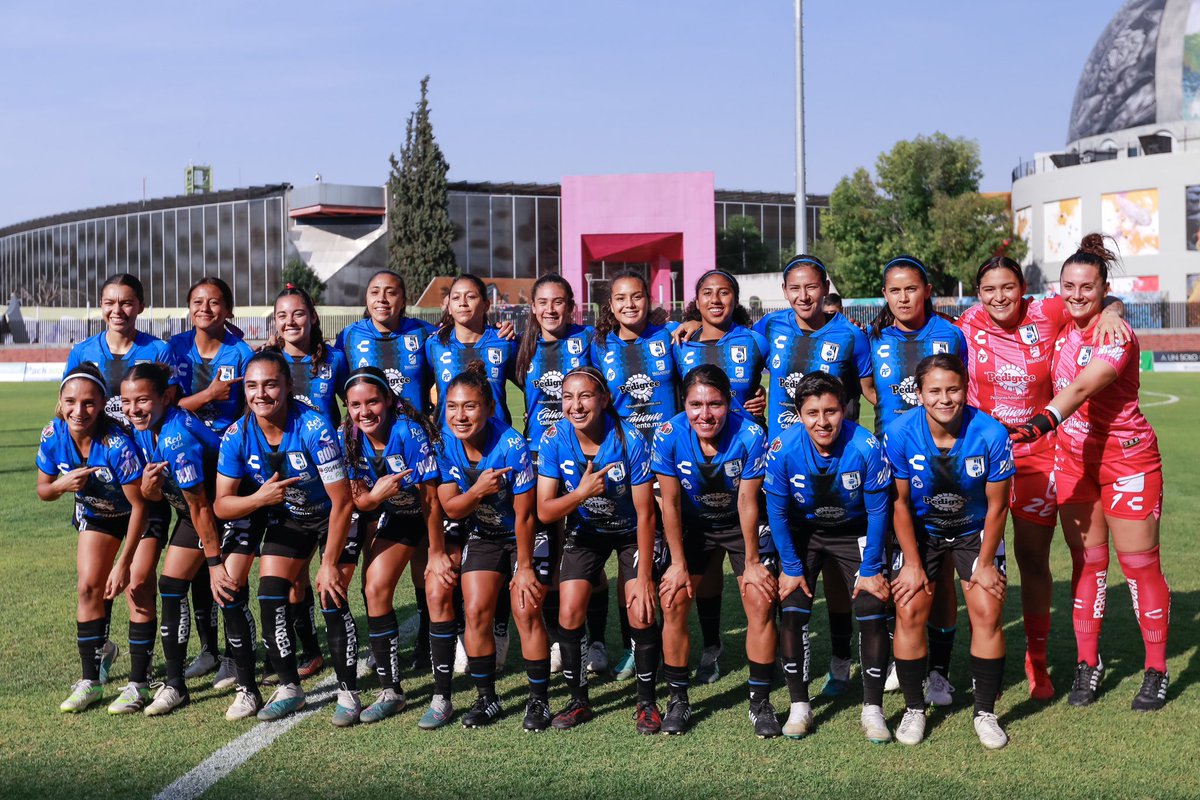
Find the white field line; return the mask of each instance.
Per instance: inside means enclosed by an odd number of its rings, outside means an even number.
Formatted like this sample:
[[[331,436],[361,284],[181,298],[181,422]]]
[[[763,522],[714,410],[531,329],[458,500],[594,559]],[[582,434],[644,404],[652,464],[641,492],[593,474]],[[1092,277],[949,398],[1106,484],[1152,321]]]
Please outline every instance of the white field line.
[[[1165,398],[1164,400],[1147,403],[1139,403],[1140,407],[1144,408],[1169,405],[1180,402],[1180,397],[1172,394],[1150,391],[1142,389],[1140,394],[1145,395]]]

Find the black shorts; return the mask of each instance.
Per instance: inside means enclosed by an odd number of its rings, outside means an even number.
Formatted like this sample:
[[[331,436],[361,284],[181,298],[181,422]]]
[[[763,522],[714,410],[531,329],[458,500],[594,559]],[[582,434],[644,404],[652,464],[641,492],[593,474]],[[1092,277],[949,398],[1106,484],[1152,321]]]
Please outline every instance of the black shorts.
[[[468,537],[469,527],[468,520],[452,520],[444,518],[443,529],[444,542],[447,548],[452,546],[460,548],[464,546]]]
[[[375,538],[415,548],[420,546],[426,538],[426,523],[423,514],[411,515],[385,512],[378,517],[378,524],[375,531]]]
[[[161,501],[150,501],[146,503],[147,527],[142,539],[152,538],[158,541],[161,547],[167,544],[171,527],[171,519],[173,512],[173,508],[166,500]]]
[[[517,545],[515,540],[498,539],[471,535],[463,549],[460,572],[464,573],[476,571],[496,572],[509,579],[515,572],[517,561]],[[535,537],[533,568],[538,581],[544,585],[550,585],[551,571],[549,540],[543,537],[540,541]]]
[[[96,518],[79,518],[72,521],[78,532],[91,531],[105,534],[113,537],[120,541],[124,539],[127,533],[130,519],[130,515]]]
[[[638,558],[637,533],[621,535],[589,535],[574,531],[566,535],[559,567],[559,581],[586,580],[594,584],[600,581],[607,581],[605,565],[614,551],[618,557],[618,580],[623,584],[637,577]],[[656,563],[661,555],[661,537],[656,541]],[[656,567],[654,578],[658,579],[662,573]]]
[[[182,514],[178,514],[169,542],[169,546],[173,547],[196,550],[201,550],[202,546],[199,536],[190,517]]]
[[[953,538],[928,536],[922,537],[918,543],[923,568],[930,583],[936,582],[946,562],[947,555],[952,557],[954,569],[961,581],[969,581],[976,567],[983,536],[982,531]],[[899,546],[895,544],[891,562],[891,573],[894,578],[904,565],[904,554]],[[1006,575],[1006,558],[1004,541],[1000,542],[993,562],[1001,575]]]
[[[816,577],[823,572],[826,565],[832,562],[836,565],[849,591],[852,591],[862,563],[862,557],[866,542],[865,530],[861,536],[855,536],[853,531],[834,533],[814,531],[806,535],[793,536],[793,543],[803,568],[810,589],[814,588]],[[830,576],[826,572],[824,580],[829,580]]]
[[[259,556],[261,545],[265,533],[266,523],[265,515],[259,511],[247,518],[222,523],[221,551],[223,555],[240,555]]]
[[[689,575],[695,576],[705,574],[713,558],[720,558],[723,553],[728,553],[731,566],[736,577],[741,577],[745,567],[745,543],[740,529],[734,528],[704,532],[690,532],[685,528],[683,539],[683,549]]]
[[[759,561],[773,576],[778,577],[780,573],[780,564],[777,550],[768,524],[760,523],[758,533]]]
[[[261,556],[273,555],[303,560],[309,560],[318,546],[323,556],[326,547],[329,521],[327,517],[312,520],[300,521],[289,518],[273,520],[267,527],[261,546]],[[357,526],[351,525],[347,539],[338,560],[339,565],[357,564],[361,544]]]

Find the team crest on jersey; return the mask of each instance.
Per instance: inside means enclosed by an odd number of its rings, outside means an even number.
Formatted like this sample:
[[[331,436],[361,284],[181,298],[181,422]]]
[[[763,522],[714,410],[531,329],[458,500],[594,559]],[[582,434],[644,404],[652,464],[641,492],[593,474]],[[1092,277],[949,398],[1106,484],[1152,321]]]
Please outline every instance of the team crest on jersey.
[[[575,338],[567,339],[567,350],[570,355],[578,355],[583,352],[584,342],[582,339]]]
[[[734,459],[725,463],[724,468],[725,473],[728,477],[735,478],[740,476],[742,471],[743,465],[742,459]]]
[[[984,457],[978,456],[976,457],[968,457],[965,461],[965,465],[966,471],[969,477],[976,478],[983,476],[985,471]]]
[[[1026,345],[1031,346],[1039,343],[1040,339],[1039,332],[1036,325],[1031,324],[1020,326],[1018,330],[1021,340]]]
[[[307,468],[307,460],[303,453],[300,452],[288,451],[288,459],[291,466],[297,470],[303,470]]]
[[[495,365],[499,365],[503,363],[503,352],[498,348],[487,348],[487,355],[490,362]]]
[[[731,360],[736,364],[742,364],[747,362],[748,356],[747,347],[743,346],[732,346],[730,349]]]
[[[624,481],[626,476],[626,468],[624,462],[614,462],[607,474],[610,479],[615,483],[620,483]]]
[[[861,485],[861,471],[852,471],[841,475],[843,488],[847,491],[856,491]]]
[[[218,379],[224,381],[232,381],[235,376],[235,370],[233,365],[221,365],[218,369]]]
[[[389,467],[393,473],[399,473],[404,471],[407,467],[406,463],[402,455],[398,454],[388,456],[386,460]]]
[[[666,346],[664,342],[655,340],[650,342],[650,351],[653,356],[657,358],[665,357],[666,353]]]
[[[101,467],[94,473],[97,480],[102,483],[112,483],[113,479],[113,474],[111,470],[106,467]]]
[[[670,422],[665,422],[659,427],[658,431],[662,436],[666,436],[670,434],[673,430],[672,426]]]
[[[418,352],[420,349],[420,345],[419,338],[415,335],[403,335],[403,342],[405,349],[411,352]]]
[[[1077,358],[1077,365],[1081,367],[1086,366],[1091,362],[1093,351],[1093,346],[1084,346],[1080,348]]]
[[[777,437],[772,443],[770,450],[773,453],[779,452],[782,448],[782,444],[781,439]]]
[[[836,361],[840,352],[840,345],[833,342],[826,342],[822,344],[821,355],[822,360],[828,362],[832,362]]]
[[[43,428],[41,433],[41,437],[43,440],[51,438],[55,435],[54,427],[53,423],[49,423]]]
[[[935,354],[945,354],[949,353],[949,342],[935,341],[932,344],[932,352]]]
[[[319,369],[318,377],[322,380],[332,380],[333,376],[333,372],[332,365],[328,364],[322,364]]]

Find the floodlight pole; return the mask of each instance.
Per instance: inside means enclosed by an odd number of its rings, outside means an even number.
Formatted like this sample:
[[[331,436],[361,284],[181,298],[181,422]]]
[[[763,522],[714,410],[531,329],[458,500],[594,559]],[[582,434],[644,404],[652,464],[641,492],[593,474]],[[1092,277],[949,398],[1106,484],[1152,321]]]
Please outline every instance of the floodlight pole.
[[[802,0],[794,0],[796,50],[795,62],[796,164],[796,192],[795,196],[796,214],[796,253],[807,253],[808,245],[805,175],[804,112],[803,51]]]

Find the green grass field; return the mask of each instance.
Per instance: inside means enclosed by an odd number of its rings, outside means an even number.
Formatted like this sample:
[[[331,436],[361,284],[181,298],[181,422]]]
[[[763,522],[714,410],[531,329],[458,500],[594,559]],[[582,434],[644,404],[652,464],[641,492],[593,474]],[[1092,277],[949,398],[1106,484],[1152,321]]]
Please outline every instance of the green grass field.
[[[1196,734],[1200,727],[1198,620],[1200,616],[1200,438],[1200,377],[1154,374],[1143,376],[1147,405],[1175,394],[1180,402],[1146,409],[1161,438],[1167,484],[1162,539],[1167,575],[1174,591],[1169,665],[1173,681],[1165,711],[1137,716],[1128,707],[1142,677],[1141,641],[1115,557],[1110,575],[1109,611],[1101,647],[1108,670],[1098,704],[1083,710],[1065,703],[1074,654],[1067,581],[1069,560],[1060,541],[1054,555],[1056,590],[1050,667],[1061,694],[1046,706],[1027,700],[1023,675],[1019,594],[1013,586],[1006,612],[1009,652],[1005,694],[997,707],[1012,743],[1000,752],[983,751],[972,730],[964,611],[951,679],[958,687],[956,707],[933,712],[927,742],[916,748],[869,745],[858,728],[858,691],[836,702],[816,701],[817,732],[802,741],[754,739],[746,715],[744,625],[739,602],[729,580],[725,601],[723,677],[713,686],[693,688],[694,728],[686,737],[639,737],[630,722],[634,686],[602,679],[591,687],[599,718],[575,732],[525,735],[519,727],[525,692],[517,642],[499,689],[508,715],[492,729],[467,732],[457,725],[426,734],[415,727],[432,690],[428,675],[404,675],[410,710],[381,724],[337,731],[329,723],[329,706],[310,716],[213,786],[205,797],[225,798],[292,796],[351,797],[415,796],[668,797],[892,796],[897,797],[1200,797]],[[101,705],[74,717],[56,710],[79,671],[74,638],[74,533],[67,523],[69,503],[44,504],[35,499],[33,458],[40,429],[53,413],[53,384],[0,387],[0,671],[0,797],[150,797],[255,725],[224,722],[229,695],[213,693],[207,680],[192,682],[192,706],[164,718],[111,718]],[[821,675],[829,658],[824,611],[814,613],[814,673]],[[404,578],[396,601],[401,620],[413,613],[411,586]],[[899,694],[890,694],[884,706],[894,727],[903,708]],[[118,601],[112,636],[125,641],[126,611]],[[465,680],[455,680],[459,708],[474,694]],[[123,684],[129,664],[124,654],[116,666],[116,686]],[[556,678],[551,705],[561,708],[566,694]],[[772,697],[786,711],[787,697],[781,680]],[[615,610],[608,635],[610,654],[617,648]],[[359,613],[360,641],[365,654],[365,614]],[[376,688],[373,676],[361,682],[368,695]],[[1010,560],[1010,578],[1020,579]]]

